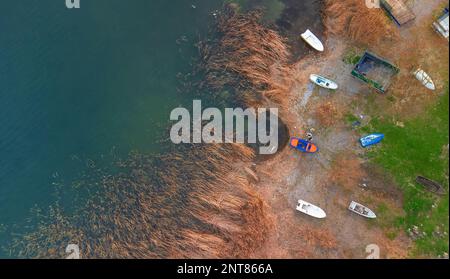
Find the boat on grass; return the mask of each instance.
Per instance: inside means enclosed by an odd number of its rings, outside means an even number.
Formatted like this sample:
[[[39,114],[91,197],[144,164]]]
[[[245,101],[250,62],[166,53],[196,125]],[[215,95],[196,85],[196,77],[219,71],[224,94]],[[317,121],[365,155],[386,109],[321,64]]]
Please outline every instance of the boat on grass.
[[[319,38],[312,33],[308,28],[303,34],[301,34],[302,39],[306,42],[312,47],[318,51],[322,52],[323,50],[324,52],[324,47],[322,43]]]
[[[372,219],[376,218],[376,214],[371,210],[365,206],[353,201],[352,201],[348,209],[353,212],[364,217]]]
[[[321,219],[326,218],[327,215],[326,214],[324,210],[319,207],[305,201],[299,199],[297,207],[296,210],[310,216]]]
[[[290,146],[302,152],[307,153],[315,153],[319,151],[318,147],[314,144],[306,140],[295,137],[292,137],[290,140]]]
[[[338,89],[338,84],[335,82],[331,80],[316,74],[311,74],[310,76],[310,80],[314,83],[324,88],[334,90]]]
[[[375,134],[371,134],[360,139],[361,145],[364,147],[366,147],[380,143],[384,138],[384,134],[376,133]]]
[[[443,186],[436,182],[422,176],[418,176],[416,179],[416,182],[421,185],[428,191],[438,195],[446,195],[446,191],[443,187]]]
[[[430,76],[423,70],[419,68],[413,73],[417,80],[418,80],[427,88],[434,91],[436,88],[434,83]]]

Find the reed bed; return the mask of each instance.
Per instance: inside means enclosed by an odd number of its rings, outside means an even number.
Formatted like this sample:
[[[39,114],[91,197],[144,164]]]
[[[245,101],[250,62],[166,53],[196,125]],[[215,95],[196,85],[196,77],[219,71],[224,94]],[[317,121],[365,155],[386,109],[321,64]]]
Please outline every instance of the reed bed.
[[[245,172],[255,160],[254,148],[241,144],[180,146],[164,155],[154,156],[132,153],[126,160],[118,162],[119,173],[113,175],[97,173],[101,180],[86,179],[76,185],[80,188],[86,188],[91,195],[84,205],[78,208],[74,214],[68,214],[57,204],[50,209],[50,214],[40,214],[38,228],[30,233],[17,237],[12,246],[8,248],[14,256],[38,258],[62,258],[66,256],[65,247],[70,243],[79,245],[82,258],[244,258],[254,254],[255,250],[265,241],[269,230],[273,224],[266,213],[265,205],[254,189],[252,183],[255,179]],[[206,78],[195,85],[200,88],[206,85],[210,92],[219,92],[231,87],[245,105],[258,107],[268,102],[282,103],[292,83],[291,69],[287,62],[290,54],[284,39],[274,31],[263,26],[260,22],[262,12],[256,11],[240,15],[233,5],[227,5],[218,18],[215,31],[220,35],[213,40],[207,40],[198,44],[202,59],[192,73],[182,78],[187,79],[195,76],[201,70]],[[191,88],[193,83],[184,81]]]
[[[384,39],[393,39],[398,37],[398,31],[395,27],[395,24],[390,21],[382,9],[366,8],[365,1],[357,0],[348,0],[342,1],[326,0],[324,10],[324,20],[327,31],[328,32],[334,35],[344,36],[356,42],[365,46],[369,46],[377,43]]]
[[[238,93],[237,97],[242,99],[248,105],[257,106],[268,99],[278,104],[282,104],[293,83],[292,70],[288,64],[290,53],[285,39],[276,32],[264,26],[261,22],[262,12],[258,10],[243,14],[237,12],[236,7],[228,4],[218,18],[214,33],[219,34],[214,41],[198,44],[202,59],[200,67],[204,72],[206,77],[205,82],[208,87],[216,91],[226,87],[234,88]]]
[[[191,146],[164,156],[156,157],[134,154],[125,162],[121,163],[123,170],[120,174],[106,178],[99,183],[98,193],[73,215],[65,214],[59,205],[52,206],[49,215],[43,216],[36,230],[16,239],[11,248],[18,257],[46,258],[61,258],[66,256],[65,247],[70,243],[79,245],[82,258],[215,258],[244,257],[252,252],[264,240],[270,221],[265,217],[264,206],[243,173],[237,172],[233,165],[237,162],[244,164],[250,164],[254,158],[253,150],[243,145],[229,144],[223,145]]]

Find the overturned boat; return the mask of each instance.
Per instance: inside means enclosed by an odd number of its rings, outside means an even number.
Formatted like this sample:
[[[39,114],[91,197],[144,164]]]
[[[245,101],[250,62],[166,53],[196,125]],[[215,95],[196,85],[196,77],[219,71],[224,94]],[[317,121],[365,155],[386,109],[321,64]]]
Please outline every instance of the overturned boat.
[[[376,214],[371,210],[365,206],[353,201],[352,201],[348,209],[353,212],[364,217],[372,219],[376,218]]]
[[[316,36],[308,29],[302,34],[301,35],[302,39],[306,42],[312,47],[318,51],[322,52],[323,50],[324,52],[324,47],[322,43],[318,37]]]
[[[338,84],[335,82],[322,76],[314,74],[313,74],[311,75],[310,76],[310,80],[314,83],[324,88],[334,90],[338,89]]]
[[[423,70],[419,68],[413,73],[417,80],[418,80],[427,88],[434,91],[436,88],[434,83],[430,76]]]
[[[446,191],[443,187],[443,186],[436,182],[422,176],[418,176],[416,179],[416,182],[421,185],[428,191],[438,195],[446,195]]]
[[[376,133],[375,134],[371,134],[360,139],[360,142],[363,147],[366,147],[380,143],[384,138],[384,134]]]
[[[299,199],[297,207],[297,211],[301,212],[310,216],[321,219],[326,218],[326,214],[324,210],[323,210],[319,207],[305,201]]]

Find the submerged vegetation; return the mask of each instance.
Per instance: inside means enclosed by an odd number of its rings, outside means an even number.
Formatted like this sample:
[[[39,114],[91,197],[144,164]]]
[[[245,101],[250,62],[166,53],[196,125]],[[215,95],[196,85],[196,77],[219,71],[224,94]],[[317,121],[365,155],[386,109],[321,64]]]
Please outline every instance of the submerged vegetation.
[[[252,161],[254,154],[252,149],[243,145],[230,144],[191,147],[184,150],[175,151],[165,156],[154,157],[137,154],[130,155],[129,159],[120,163],[122,173],[112,176],[105,176],[97,186],[89,184],[82,187],[96,187],[96,194],[73,215],[68,215],[57,205],[51,208],[50,215],[40,220],[37,230],[16,240],[12,248],[19,257],[56,258],[65,258],[65,247],[69,244],[79,244],[82,258],[162,258],[245,257],[256,247],[258,242],[264,240],[270,221],[265,218],[263,202],[257,197],[245,175],[234,168],[235,163],[247,165]]]
[[[265,240],[271,221],[265,211],[265,206],[252,186],[253,177],[247,178],[255,157],[254,151],[250,146],[233,144],[182,146],[161,156],[131,154],[126,160],[118,162],[119,170],[114,174],[102,173],[99,180],[76,183],[79,191],[85,190],[90,193],[86,203],[75,210],[75,214],[70,214],[57,204],[51,207],[48,214],[37,214],[37,224],[32,232],[17,237],[11,247],[7,247],[12,256],[39,258],[62,258],[67,256],[65,249],[68,244],[78,244],[82,258],[246,258]],[[271,99],[278,100],[286,93],[289,85],[280,73],[286,70],[289,52],[283,39],[277,33],[261,25],[261,12],[238,13],[234,5],[228,5],[218,17],[214,32],[218,35],[215,41],[207,40],[198,44],[201,56],[200,62],[194,71],[201,71],[207,81],[196,84],[199,88],[206,87],[210,91],[219,94],[233,88],[244,105],[259,106]]]
[[[218,19],[216,31],[219,35],[219,39],[199,45],[203,60],[200,68],[204,71],[206,85],[215,91],[227,87],[231,87],[239,93],[236,97],[240,98],[249,106],[258,106],[266,101],[264,97],[268,98],[278,103],[282,103],[284,97],[288,92],[292,81],[289,75],[285,74],[289,72],[288,61],[290,54],[285,40],[276,32],[261,24],[262,11],[253,11],[245,14],[239,13],[235,5],[228,5]]]
[[[57,203],[49,209],[49,214],[36,210],[35,230],[18,237],[8,249],[12,256],[40,258],[65,258],[67,244],[78,244],[83,258],[244,258],[254,256],[254,252],[270,237],[269,233],[273,226],[271,216],[252,183],[260,180],[253,166],[257,159],[251,147],[239,144],[179,146],[159,156],[132,153],[124,160],[118,162],[114,173],[103,171],[95,174],[96,178],[74,183],[79,191],[88,193],[86,202],[70,214]],[[424,175],[443,184],[448,191],[448,85],[447,90],[436,106],[416,117],[398,124],[388,112],[382,112],[374,94],[366,98],[371,107],[367,114],[373,119],[368,123],[350,113],[345,114],[340,104],[328,100],[313,106],[314,116],[321,127],[333,128],[341,118],[360,132],[384,132],[387,138],[382,145],[369,150],[371,161],[390,173],[402,190],[405,215],[391,209],[389,203],[379,202],[376,209],[382,221],[370,224],[388,228],[387,237],[392,240],[397,237],[397,230],[412,231],[416,226],[421,233],[416,239],[416,249],[413,256],[436,256],[448,252],[448,195],[440,199],[426,192],[413,181],[417,175]],[[217,15],[210,37],[198,43],[199,59],[187,79],[201,76],[200,80],[186,83],[212,95],[214,100],[232,99],[247,107],[274,106],[288,108],[293,85],[297,82],[294,67],[288,63],[292,56],[286,39],[263,23],[262,10],[243,11],[235,4],[228,4]],[[360,51],[365,46],[396,38],[397,32],[385,15],[375,8],[363,14],[364,1],[356,0],[338,1],[326,0],[324,21],[329,34],[343,34],[357,45],[341,57],[345,64],[358,63]],[[330,179],[350,193],[366,174],[360,159],[345,150],[339,153],[327,174]],[[301,227],[292,226],[292,234],[300,244],[299,255],[315,256],[306,253],[306,243],[318,243],[326,249],[334,249],[340,245],[339,240],[326,227],[314,228],[306,225]],[[393,89],[394,94],[385,98],[393,103],[404,94],[409,85],[399,82]],[[408,70],[414,65],[402,60],[399,64]],[[281,1],[263,1],[277,4]],[[401,247],[405,252],[409,247]]]

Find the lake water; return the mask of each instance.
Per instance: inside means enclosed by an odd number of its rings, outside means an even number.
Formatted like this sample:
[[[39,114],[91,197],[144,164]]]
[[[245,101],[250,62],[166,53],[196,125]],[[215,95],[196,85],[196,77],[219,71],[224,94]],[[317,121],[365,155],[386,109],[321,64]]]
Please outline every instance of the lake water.
[[[156,152],[162,147],[158,142],[161,138],[171,110],[179,105],[188,105],[192,97],[178,92],[177,73],[190,71],[190,62],[196,51],[193,44],[200,34],[204,34],[208,25],[212,20],[211,12],[222,5],[220,0],[185,1],[181,0],[132,0],[97,0],[81,1],[82,9],[72,10],[66,9],[64,0],[46,0],[34,1],[0,1],[0,223],[4,229],[24,219],[33,205],[45,207],[53,202],[54,182],[74,178],[91,160],[96,161],[112,153],[123,156],[132,150],[144,152]]]
[[[29,216],[30,209],[34,206],[45,208],[54,202],[55,184],[67,184],[92,164],[123,156],[134,150],[142,152],[159,152],[165,147],[160,142],[167,128],[170,111],[180,105],[189,107],[192,103],[192,95],[180,92],[177,74],[190,72],[192,59],[197,53],[194,43],[207,34],[207,28],[213,21],[212,12],[222,7],[222,0],[87,0],[81,0],[81,9],[66,9],[64,0],[36,0],[0,1],[0,245],[5,245],[10,239],[10,231],[21,231],[20,224]],[[7,256],[1,250],[0,257]]]

